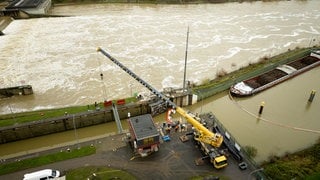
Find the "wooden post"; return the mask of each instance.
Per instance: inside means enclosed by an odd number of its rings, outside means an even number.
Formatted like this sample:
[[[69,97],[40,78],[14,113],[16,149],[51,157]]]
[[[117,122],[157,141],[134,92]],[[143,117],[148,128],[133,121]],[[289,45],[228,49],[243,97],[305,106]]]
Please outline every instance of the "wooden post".
[[[259,111],[259,115],[261,115],[262,114],[265,103],[263,100],[260,105]]]
[[[312,102],[314,98],[316,91],[314,90],[312,90],[308,100],[310,102]]]

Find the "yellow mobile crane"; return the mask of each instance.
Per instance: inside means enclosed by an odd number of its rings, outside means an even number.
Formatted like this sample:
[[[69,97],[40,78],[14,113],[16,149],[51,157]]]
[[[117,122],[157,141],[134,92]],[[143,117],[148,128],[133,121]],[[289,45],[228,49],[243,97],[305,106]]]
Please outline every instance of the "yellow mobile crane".
[[[190,123],[195,129],[195,134],[194,139],[200,144],[201,148],[205,154],[209,157],[211,162],[215,168],[219,169],[227,166],[227,160],[225,156],[219,153],[216,148],[220,147],[223,141],[223,136],[218,133],[214,133],[209,130],[191,115],[186,111],[182,108],[177,106],[170,99],[154,88],[117,60],[101,48],[98,48],[97,51],[100,52],[108,58],[122,69],[141,84],[148,89],[159,98],[163,100],[167,105],[174,109]],[[212,146],[212,148],[208,148],[207,144]]]

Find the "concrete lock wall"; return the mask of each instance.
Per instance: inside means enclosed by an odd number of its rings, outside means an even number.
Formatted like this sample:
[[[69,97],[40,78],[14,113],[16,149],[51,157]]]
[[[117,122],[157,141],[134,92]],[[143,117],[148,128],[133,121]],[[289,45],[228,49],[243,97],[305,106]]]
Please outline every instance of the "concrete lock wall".
[[[0,144],[21,140],[54,133],[81,128],[104,123],[114,121],[114,116],[111,107],[108,107],[104,109],[99,109],[82,113],[74,114],[67,114],[60,117],[40,120],[22,124],[1,128],[0,129]],[[134,104],[124,105],[118,106],[118,112],[120,119],[126,119],[130,111],[131,116],[137,116],[142,114],[151,113],[150,110],[151,109],[148,103],[143,104]]]

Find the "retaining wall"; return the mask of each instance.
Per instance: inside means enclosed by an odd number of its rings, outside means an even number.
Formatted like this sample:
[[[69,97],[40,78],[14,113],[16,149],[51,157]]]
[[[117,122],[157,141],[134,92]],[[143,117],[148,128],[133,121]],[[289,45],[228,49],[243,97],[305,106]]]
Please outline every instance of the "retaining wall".
[[[50,118],[11,126],[0,128],[0,144],[16,141],[29,138],[70,130],[81,128],[104,123],[114,121],[114,118],[111,106],[104,109],[91,110],[87,112],[75,114],[67,114],[63,116],[55,118]],[[137,104],[128,104],[117,106],[120,119],[124,119],[128,117],[128,112],[130,112],[131,116],[135,116],[148,113],[155,114],[151,112],[158,108],[150,107],[149,102]],[[157,113],[161,113],[161,111],[157,111]]]

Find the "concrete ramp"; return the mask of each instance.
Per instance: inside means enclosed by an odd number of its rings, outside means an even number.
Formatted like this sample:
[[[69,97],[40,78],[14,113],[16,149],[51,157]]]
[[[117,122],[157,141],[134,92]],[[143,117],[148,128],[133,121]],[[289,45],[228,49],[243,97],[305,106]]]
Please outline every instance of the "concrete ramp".
[[[0,17],[0,35],[4,35],[3,32],[3,30],[14,20],[10,17]]]

